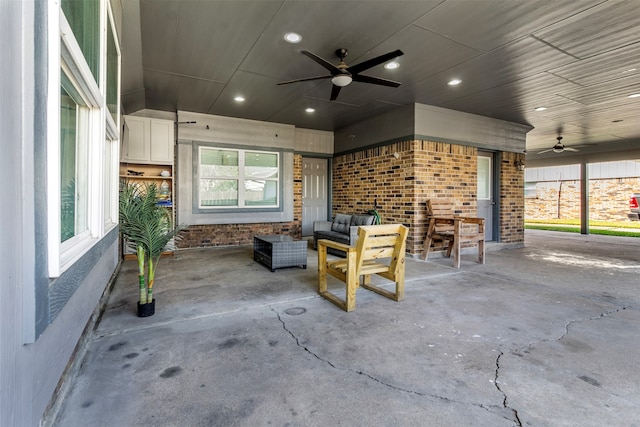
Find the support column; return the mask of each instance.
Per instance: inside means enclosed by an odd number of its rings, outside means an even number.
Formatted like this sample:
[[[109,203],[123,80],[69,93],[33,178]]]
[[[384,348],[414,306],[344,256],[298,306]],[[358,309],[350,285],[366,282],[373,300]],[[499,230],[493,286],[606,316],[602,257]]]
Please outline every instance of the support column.
[[[586,161],[582,161],[580,167],[580,186],[581,190],[580,194],[581,206],[581,234],[589,234],[589,187],[588,164]]]

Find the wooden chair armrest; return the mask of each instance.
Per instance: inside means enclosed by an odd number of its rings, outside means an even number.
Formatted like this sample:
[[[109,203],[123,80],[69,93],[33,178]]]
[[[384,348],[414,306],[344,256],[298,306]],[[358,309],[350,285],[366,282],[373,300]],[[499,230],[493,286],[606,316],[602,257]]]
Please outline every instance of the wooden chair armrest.
[[[352,252],[356,251],[356,248],[342,243],[336,242],[326,239],[321,239],[319,240],[318,241],[318,246],[324,246],[329,247],[340,250],[346,252]]]
[[[453,224],[454,220],[460,217],[431,217],[430,220],[434,220],[432,221],[436,224]]]
[[[485,218],[475,217],[456,217],[462,220],[462,222],[466,223],[477,224],[483,224],[485,220]]]

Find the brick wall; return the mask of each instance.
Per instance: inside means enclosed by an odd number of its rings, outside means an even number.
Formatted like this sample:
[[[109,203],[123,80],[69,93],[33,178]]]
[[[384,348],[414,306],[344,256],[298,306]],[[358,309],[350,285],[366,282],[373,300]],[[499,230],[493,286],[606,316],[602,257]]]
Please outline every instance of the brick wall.
[[[426,199],[439,197],[452,199],[456,202],[455,211],[461,215],[477,216],[477,210],[477,148],[430,141],[415,140],[405,141],[335,157],[333,161],[333,208],[332,217],[337,213],[364,213],[373,208],[376,202],[383,223],[401,223],[411,227],[407,242],[407,252],[416,255],[423,253],[423,242],[426,231]],[[182,232],[183,239],[177,244],[179,248],[239,245],[249,245],[253,243],[253,236],[261,234],[287,234],[301,239],[302,198],[302,156],[295,154],[294,159],[294,221],[284,223],[264,223],[209,225],[195,225]],[[523,186],[523,172],[516,169],[513,163],[521,154],[503,153],[503,166],[501,170],[500,197],[501,201],[500,224],[501,242],[515,243],[524,241],[523,226],[524,209]]]
[[[515,161],[524,161],[525,154],[503,152],[501,160],[499,191],[500,203],[499,222],[501,243],[516,243],[524,241],[524,213],[525,209],[524,190],[524,171],[520,171],[515,165]]]
[[[477,216],[477,148],[430,141],[416,140],[395,143],[387,146],[369,149],[336,157],[333,161],[333,216],[337,213],[362,213],[373,208],[375,201],[383,223],[401,223],[411,227],[407,242],[407,252],[420,255],[423,251],[423,242],[426,231],[426,199],[439,197],[453,199],[456,203],[455,210],[459,215]],[[516,169],[513,163],[519,154],[504,153],[505,164],[501,172],[500,196],[503,208],[500,214],[501,242],[520,242],[524,241],[523,226],[524,201],[523,196],[523,172]],[[393,153],[399,153],[397,159]]]
[[[247,245],[253,244],[253,235],[287,234],[295,238],[301,238],[302,194],[302,156],[295,154],[294,159],[294,210],[293,208],[294,218],[292,222],[274,223],[223,224],[199,225],[192,225],[181,233],[182,239],[177,244],[177,248]]]
[[[525,215],[527,219],[580,219],[580,182],[576,180],[564,180],[566,181],[540,182],[536,184],[536,198],[527,198],[525,202]],[[589,181],[589,216],[591,220],[614,221],[626,221],[629,210],[628,200],[632,193],[640,191],[640,177],[630,178],[600,179],[593,179]]]

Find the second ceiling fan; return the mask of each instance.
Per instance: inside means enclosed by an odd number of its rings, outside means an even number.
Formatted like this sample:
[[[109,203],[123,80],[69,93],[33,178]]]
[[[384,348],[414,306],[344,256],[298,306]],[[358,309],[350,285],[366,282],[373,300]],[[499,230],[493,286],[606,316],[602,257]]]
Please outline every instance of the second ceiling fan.
[[[340,92],[341,88],[348,85],[353,81],[381,85],[391,87],[399,87],[401,83],[385,79],[364,75],[359,73],[404,54],[401,50],[396,50],[352,66],[347,66],[343,59],[347,56],[347,49],[342,48],[335,51],[336,56],[340,59],[339,64],[335,65],[307,50],[303,50],[300,52],[313,60],[328,70],[331,74],[293,80],[277,83],[281,85],[305,81],[324,79],[331,79],[333,85],[330,100],[335,100]]]
[[[558,136],[557,138],[557,142],[552,148],[548,149],[538,152],[538,154],[541,154],[552,151],[555,153],[561,153],[565,151],[570,151],[575,152],[579,151],[578,149],[566,146],[561,142],[563,138],[562,136]]]

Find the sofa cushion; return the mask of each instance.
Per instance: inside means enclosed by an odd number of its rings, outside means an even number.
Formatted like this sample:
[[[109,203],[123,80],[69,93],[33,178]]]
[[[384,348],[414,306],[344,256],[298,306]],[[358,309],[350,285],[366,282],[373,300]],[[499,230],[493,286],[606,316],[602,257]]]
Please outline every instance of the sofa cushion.
[[[333,231],[349,235],[351,220],[352,215],[340,214],[336,214],[332,224],[331,231]]]
[[[349,239],[349,235],[343,233],[332,231],[317,231],[313,234],[316,240],[323,239],[327,239],[341,243],[349,245],[350,244]]]
[[[368,215],[364,214],[362,215],[352,215],[351,218],[351,225],[354,226],[364,226],[373,225],[374,223],[375,217],[372,215]]]

